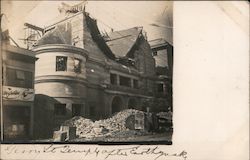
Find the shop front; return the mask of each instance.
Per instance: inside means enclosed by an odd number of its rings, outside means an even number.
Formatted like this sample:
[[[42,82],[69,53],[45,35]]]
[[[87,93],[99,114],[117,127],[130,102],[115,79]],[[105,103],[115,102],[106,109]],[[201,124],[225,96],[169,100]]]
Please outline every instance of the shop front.
[[[32,137],[33,129],[32,124],[33,126],[33,109],[34,91],[33,89],[21,88],[19,87],[3,86],[3,116],[4,140],[22,140],[29,139]]]

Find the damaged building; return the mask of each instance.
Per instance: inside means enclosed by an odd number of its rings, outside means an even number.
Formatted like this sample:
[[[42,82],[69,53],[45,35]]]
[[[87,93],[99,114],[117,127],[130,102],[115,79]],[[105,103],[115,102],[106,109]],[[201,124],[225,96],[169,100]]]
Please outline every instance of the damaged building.
[[[2,97],[1,110],[3,117],[1,117],[1,127],[3,127],[1,131],[1,138],[4,138],[4,140],[24,140],[29,139],[33,137],[34,110],[34,95],[35,97],[34,88],[34,82],[35,62],[36,60],[34,52],[20,47],[18,46],[10,45],[10,40],[14,40],[9,36],[8,30],[5,30],[3,33],[1,29],[1,48],[2,76]]]
[[[157,48],[157,42],[150,44],[145,35],[142,27],[136,27],[118,31],[102,34],[97,25],[97,21],[86,12],[84,8],[79,6],[60,10],[65,16],[61,19],[46,27],[36,32],[42,34],[30,47],[35,53],[37,59],[36,63],[35,78],[35,95],[34,122],[34,129],[37,137],[42,137],[51,136],[53,131],[58,129],[61,123],[70,118],[76,116],[81,116],[92,119],[97,119],[106,118],[119,111],[130,108],[152,112],[166,111],[168,107],[172,107],[172,62],[172,53],[168,53],[168,68],[164,67],[156,67],[157,65],[154,56],[157,56],[156,52],[162,50],[172,52],[172,46],[168,43],[159,43],[161,46]],[[171,70],[171,74],[167,73]]]

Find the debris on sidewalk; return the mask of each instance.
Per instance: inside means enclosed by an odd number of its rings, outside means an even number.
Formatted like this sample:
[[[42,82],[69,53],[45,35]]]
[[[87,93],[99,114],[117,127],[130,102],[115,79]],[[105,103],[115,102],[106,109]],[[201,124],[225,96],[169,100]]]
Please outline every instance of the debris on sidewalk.
[[[103,137],[108,136],[106,137],[125,136],[142,135],[148,131],[141,129],[142,130],[137,130],[130,126],[135,123],[128,122],[135,119],[136,118],[130,118],[138,114],[144,114],[144,112],[142,111],[137,110],[133,109],[127,109],[117,113],[113,116],[109,118],[93,122],[92,120],[82,117],[78,116],[64,122],[63,126],[69,126],[76,127],[76,135],[80,138],[91,139],[97,137]]]

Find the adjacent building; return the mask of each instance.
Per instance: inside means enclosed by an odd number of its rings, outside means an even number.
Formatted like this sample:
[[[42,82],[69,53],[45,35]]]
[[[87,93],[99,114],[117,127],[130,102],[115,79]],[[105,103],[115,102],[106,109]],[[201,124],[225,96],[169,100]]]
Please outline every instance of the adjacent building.
[[[7,43],[2,43],[1,52],[3,65],[2,66],[3,76],[2,101],[3,123],[2,121],[4,132],[4,140],[13,139],[21,139],[23,140],[31,138],[33,134],[33,122],[34,116],[33,112],[34,108],[34,79],[35,63],[36,59],[33,51],[30,51],[25,49],[10,45]]]
[[[158,78],[156,82],[157,90],[155,97],[157,97],[155,99],[156,103],[155,108],[157,111],[164,111],[169,110],[173,111],[172,104],[172,87],[173,67],[173,46],[165,40],[161,38],[157,39],[151,40],[149,42],[153,55],[156,61],[156,74]]]

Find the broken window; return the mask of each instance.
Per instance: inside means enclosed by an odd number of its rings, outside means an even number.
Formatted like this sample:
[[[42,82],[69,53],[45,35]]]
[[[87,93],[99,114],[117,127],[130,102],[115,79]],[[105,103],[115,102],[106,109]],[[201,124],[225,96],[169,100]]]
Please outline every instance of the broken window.
[[[75,57],[74,62],[74,72],[77,73],[81,73],[81,60],[80,59],[76,59]]]
[[[66,104],[61,104],[57,103],[59,104],[54,104],[54,115],[59,116],[65,116],[66,114]]]
[[[80,116],[81,114],[83,105],[81,104],[72,104],[72,117],[76,116]]]
[[[116,74],[112,74],[111,72],[110,77],[110,83],[114,85],[116,84],[117,79],[117,75]]]
[[[130,78],[122,76],[120,76],[120,85],[123,86],[130,87],[131,85]]]
[[[56,71],[66,71],[67,69],[67,57],[63,56],[56,56]]]

